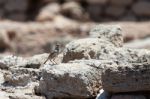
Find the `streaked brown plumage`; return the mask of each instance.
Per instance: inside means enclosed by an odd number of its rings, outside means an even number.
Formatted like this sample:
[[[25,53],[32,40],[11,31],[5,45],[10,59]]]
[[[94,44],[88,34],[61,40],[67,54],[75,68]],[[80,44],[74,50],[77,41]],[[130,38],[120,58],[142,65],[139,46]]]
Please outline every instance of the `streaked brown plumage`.
[[[54,51],[50,53],[48,57],[44,63],[45,64],[49,59],[52,63],[56,64],[55,60],[54,60],[58,55],[60,51],[60,45],[58,44],[56,44]]]

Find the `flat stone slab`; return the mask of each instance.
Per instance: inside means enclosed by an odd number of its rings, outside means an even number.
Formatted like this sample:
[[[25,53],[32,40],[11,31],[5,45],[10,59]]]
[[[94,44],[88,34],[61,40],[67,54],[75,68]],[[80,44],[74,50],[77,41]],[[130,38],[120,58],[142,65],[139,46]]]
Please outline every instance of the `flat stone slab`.
[[[128,62],[119,62],[119,64],[117,65],[107,65],[102,74],[102,85],[104,90],[115,93],[122,92],[127,92],[144,91],[150,91],[150,57],[150,51],[148,50],[141,50],[137,51],[131,50],[130,54],[130,58],[129,58]],[[132,56],[132,61],[131,59]]]

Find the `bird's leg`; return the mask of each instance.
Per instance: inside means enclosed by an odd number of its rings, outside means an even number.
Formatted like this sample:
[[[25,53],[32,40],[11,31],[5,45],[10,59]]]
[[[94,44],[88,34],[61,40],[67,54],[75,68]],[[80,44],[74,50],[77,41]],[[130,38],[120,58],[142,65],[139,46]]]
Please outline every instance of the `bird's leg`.
[[[51,61],[53,64],[57,64],[54,59],[51,59]]]
[[[49,60],[49,56],[44,63],[44,64]]]
[[[50,61],[50,52],[49,55],[45,62],[44,61],[44,65],[49,59]]]
[[[50,61],[52,64],[56,64],[53,59],[50,59]]]

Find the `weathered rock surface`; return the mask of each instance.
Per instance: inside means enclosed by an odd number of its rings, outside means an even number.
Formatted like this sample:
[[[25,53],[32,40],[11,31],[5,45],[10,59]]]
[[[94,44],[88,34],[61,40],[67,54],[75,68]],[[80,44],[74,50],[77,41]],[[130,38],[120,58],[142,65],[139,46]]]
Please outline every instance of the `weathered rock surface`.
[[[126,57],[122,60],[126,60],[124,62],[122,61],[118,61],[121,62],[117,65],[108,67],[106,66],[102,75],[102,79],[104,91],[105,90],[112,92],[127,92],[144,91],[148,91],[150,90],[149,83],[150,83],[149,80],[150,76],[149,75],[149,69],[150,55],[150,51],[148,50],[139,50],[127,49],[129,50],[124,50],[121,52],[126,52],[126,55],[121,57]]]
[[[59,4],[57,3],[51,3],[42,8],[40,12],[37,16],[36,20],[39,21],[48,21],[49,20],[50,21],[54,19],[54,17],[60,13],[60,8],[61,8]]]
[[[63,62],[67,62],[71,60],[82,59],[99,59],[98,54],[99,56],[100,52],[102,52],[106,51],[106,53],[111,51],[112,49],[113,51],[114,46],[115,45],[111,44],[107,41],[102,40],[97,38],[85,38],[87,39],[82,39],[74,41],[70,42],[72,43],[67,44],[64,52]]]
[[[103,39],[105,41],[110,41],[108,42],[112,43],[117,47],[121,47],[123,44],[123,35],[122,30],[120,25],[98,25],[96,26],[92,29],[91,29],[90,33],[90,37],[95,38]]]
[[[109,64],[107,65],[109,65],[112,63],[108,61],[101,61],[101,62],[97,60],[79,60],[77,61],[73,61],[70,63],[65,63],[57,65],[45,65],[43,69],[42,79],[40,82],[39,88],[36,88],[36,92],[44,95],[50,99],[54,97],[58,98],[89,98],[95,96],[101,87],[101,73],[104,68],[104,65]],[[102,64],[104,64],[103,65],[99,65]]]
[[[27,60],[25,64],[23,64],[25,68],[30,68],[39,69],[41,67],[41,63],[42,65],[47,58],[48,58],[48,54],[38,54],[40,55],[35,55],[27,59]]]
[[[27,59],[20,57],[9,55],[7,56],[0,56],[1,65],[0,76],[0,97],[4,99],[45,99],[45,97],[43,96],[39,96],[35,95],[34,88],[34,87],[38,85],[38,81],[39,81],[41,77],[41,73],[40,69],[36,69],[38,68],[34,64],[30,67],[27,67],[27,63],[29,63],[29,61]],[[31,61],[32,59],[34,60],[38,59],[36,60],[43,61],[39,59],[45,55],[49,55],[48,54],[44,54],[42,55],[38,55],[31,58],[33,59],[29,58]],[[32,63],[34,63],[36,62],[30,61]]]
[[[3,69],[8,69],[12,67],[19,66],[20,66],[26,62],[26,59],[21,58],[23,57],[19,57],[12,55],[8,55],[6,56],[1,56],[0,61],[0,68]]]
[[[6,73],[4,75],[5,83],[6,83],[13,86],[24,86],[28,84],[30,77],[28,74],[21,74],[23,75],[18,74],[20,75],[16,74]]]
[[[80,5],[80,4],[76,2],[70,1],[71,2],[64,3],[61,8],[61,13],[66,16],[72,18],[72,19],[81,20],[81,21],[86,20],[86,15],[83,9]]]
[[[91,38],[82,39],[73,41],[71,43],[67,44],[64,53],[63,62],[67,62],[71,60],[80,59],[99,59],[103,57],[105,56],[103,55],[108,55],[109,52],[113,52],[115,48],[115,47],[119,47],[122,46],[123,38],[121,32],[121,30],[119,26],[114,26],[112,25],[108,26],[100,25],[91,30],[90,35]]]
[[[47,99],[60,98],[77,98],[75,99],[81,98],[85,99],[86,98],[93,98],[97,97],[97,99],[106,98],[104,97],[108,95],[104,93],[107,92],[117,93],[124,92],[133,92],[150,91],[149,71],[150,55],[150,51],[148,50],[131,49],[122,47],[123,43],[122,31],[119,25],[99,25],[94,28],[89,32],[90,37],[73,41],[66,45],[65,49],[63,52],[64,54],[60,53],[57,58],[58,64],[52,64],[51,62],[47,62],[44,66],[43,62],[48,58],[48,54],[35,55],[35,56],[29,58],[25,58],[14,56],[0,56],[0,70],[1,68],[0,75],[1,79],[0,84],[0,93],[4,99],[8,97],[13,99],[14,98],[19,98],[19,99],[23,98],[28,99],[32,97],[34,99],[34,97],[38,99],[42,97],[36,95],[44,95]],[[143,99],[145,99],[145,96],[122,96],[116,95],[112,95],[112,99],[120,97],[125,98],[132,98],[137,97]],[[36,31],[36,29],[43,25],[39,24],[33,28],[23,26],[27,32]],[[15,89],[20,90],[26,90],[30,92],[28,93],[24,92],[17,96]],[[57,23],[57,31],[63,28],[63,25]],[[72,30],[79,29],[78,24],[74,23],[76,24]],[[58,17],[53,21],[60,21],[62,17]],[[69,19],[68,22],[65,27],[70,26]],[[102,88],[103,86],[104,92],[99,92]],[[32,84],[32,88],[27,88]],[[48,29],[49,24],[45,25]],[[83,30],[88,27],[83,27],[82,26]],[[30,26],[34,25],[30,22]],[[34,93],[30,91],[34,89]],[[28,28],[32,29],[29,31]],[[66,21],[61,21],[64,23]],[[13,95],[9,93],[14,93]]]
[[[35,85],[36,87],[37,83],[31,83],[27,86],[23,87],[14,87],[10,86],[4,87],[4,86],[0,88],[0,97],[3,99],[47,99],[43,96],[38,96],[34,94],[34,89],[33,91],[34,87]]]

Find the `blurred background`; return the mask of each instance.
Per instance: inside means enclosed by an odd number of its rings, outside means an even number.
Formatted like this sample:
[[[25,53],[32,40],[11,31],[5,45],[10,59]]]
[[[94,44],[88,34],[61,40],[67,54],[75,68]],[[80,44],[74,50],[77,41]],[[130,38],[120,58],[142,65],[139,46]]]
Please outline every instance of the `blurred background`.
[[[10,54],[22,56],[30,56],[32,55],[51,52],[51,51],[56,43],[60,42],[63,49],[65,44],[73,40],[80,38],[87,37],[91,28],[97,24],[117,24],[121,25],[123,29],[124,41],[126,47],[135,48],[143,48],[150,49],[150,0],[0,0],[0,54]]]

